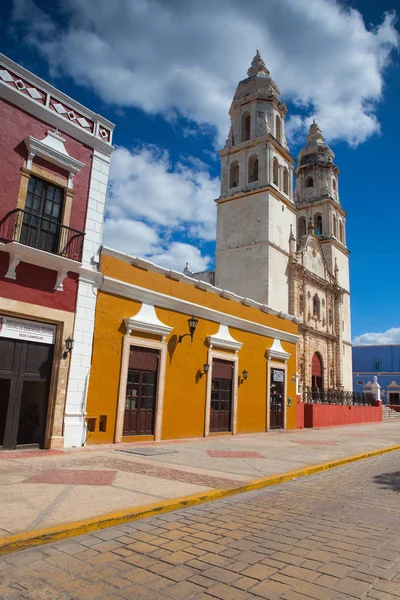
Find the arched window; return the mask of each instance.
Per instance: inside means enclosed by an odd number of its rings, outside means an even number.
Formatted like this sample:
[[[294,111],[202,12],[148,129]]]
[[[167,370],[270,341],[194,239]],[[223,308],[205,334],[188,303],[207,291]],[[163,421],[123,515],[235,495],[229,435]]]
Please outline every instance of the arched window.
[[[341,220],[339,222],[339,239],[343,244],[343,239],[344,237],[343,232],[343,224]]]
[[[336,239],[337,235],[337,220],[335,215],[333,215],[333,235]]]
[[[306,235],[306,218],[304,217],[300,217],[298,220],[298,237],[299,239],[304,236]]]
[[[302,314],[304,310],[304,299],[302,294],[300,294],[299,299],[299,308],[300,314]]]
[[[250,127],[251,123],[250,114],[247,112],[242,115],[242,141],[245,141],[250,140]]]
[[[279,168],[278,161],[276,157],[274,157],[273,162],[273,183],[276,185],[278,185],[279,177]]]
[[[289,179],[288,170],[285,166],[283,173],[283,190],[285,194],[288,194],[289,192]]]
[[[235,161],[231,163],[230,168],[230,188],[238,187],[239,183],[239,165],[238,161]]]
[[[337,188],[336,179],[333,179],[332,184],[333,190],[335,194],[337,190]]]
[[[320,214],[316,214],[314,218],[314,225],[315,235],[320,236],[322,235],[322,217]]]
[[[312,187],[314,187],[314,184],[313,177],[308,177],[306,182],[306,186],[307,188]]]
[[[320,300],[317,294],[315,294],[313,298],[313,316],[318,318],[319,320],[320,316]]]
[[[258,181],[258,159],[257,155],[253,155],[249,158],[248,165],[248,182],[251,183],[257,181]]]
[[[279,143],[281,143],[281,120],[279,116],[277,114],[276,116],[276,121],[275,126],[276,132],[275,130],[276,135],[275,136]]]

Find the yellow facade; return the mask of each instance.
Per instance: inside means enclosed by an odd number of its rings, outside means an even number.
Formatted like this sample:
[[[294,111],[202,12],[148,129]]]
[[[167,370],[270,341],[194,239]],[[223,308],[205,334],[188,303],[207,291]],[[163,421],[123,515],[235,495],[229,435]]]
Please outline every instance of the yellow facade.
[[[296,353],[297,325],[289,318],[281,318],[252,306],[247,306],[238,299],[226,299],[214,288],[200,284],[194,280],[140,261],[140,267],[133,264],[131,259],[105,249],[101,259],[101,271],[105,279],[98,293],[95,324],[92,365],[86,410],[89,427],[87,444],[140,440],[189,438],[215,434],[209,429],[210,396],[213,383],[212,366],[217,358],[232,362],[233,376],[231,433],[266,432],[269,424],[269,386],[272,367],[285,371],[284,426],[290,429],[296,428]],[[154,431],[147,435],[123,435],[123,425],[128,358],[131,346],[156,348],[160,352]],[[172,330],[154,333],[150,318],[148,326],[145,318],[135,331],[135,318],[145,304],[154,310],[159,321]],[[188,333],[188,319],[193,315],[199,320],[192,342],[189,336],[178,342],[179,336]],[[231,343],[219,338],[220,326],[229,323],[229,336],[242,347],[229,347]],[[211,363],[209,372],[201,377],[203,365]],[[248,377],[244,380],[242,370],[248,371]],[[274,345],[278,352],[267,351]],[[128,319],[131,323],[127,331]]]

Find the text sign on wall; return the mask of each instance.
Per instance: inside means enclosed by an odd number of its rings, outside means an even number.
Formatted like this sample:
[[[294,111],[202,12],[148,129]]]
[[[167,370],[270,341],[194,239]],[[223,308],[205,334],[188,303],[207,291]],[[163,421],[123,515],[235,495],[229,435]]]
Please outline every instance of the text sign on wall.
[[[50,324],[16,318],[8,316],[0,315],[0,338],[9,338],[47,344],[54,344],[55,342],[56,326]]]
[[[273,370],[273,381],[276,382],[283,382],[284,380],[284,371],[280,370]]]

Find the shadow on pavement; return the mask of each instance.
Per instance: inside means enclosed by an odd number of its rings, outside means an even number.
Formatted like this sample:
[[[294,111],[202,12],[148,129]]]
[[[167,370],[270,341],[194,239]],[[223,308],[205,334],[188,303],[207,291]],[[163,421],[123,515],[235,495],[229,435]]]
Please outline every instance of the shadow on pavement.
[[[382,486],[387,489],[390,489],[394,491],[400,492],[400,471],[396,471],[398,472],[386,473],[374,476],[374,482]]]

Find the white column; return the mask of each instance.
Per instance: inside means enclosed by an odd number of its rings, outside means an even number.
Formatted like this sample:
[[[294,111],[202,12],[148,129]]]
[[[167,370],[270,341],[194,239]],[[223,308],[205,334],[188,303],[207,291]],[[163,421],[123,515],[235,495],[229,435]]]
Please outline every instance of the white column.
[[[97,291],[101,281],[101,276],[97,269],[100,248],[102,240],[102,232],[110,161],[110,157],[94,150],[85,231],[85,235],[82,261],[83,265],[79,278],[75,321],[73,337],[75,346],[70,355],[70,365],[64,423],[64,447],[83,446],[86,440],[86,403],[91,363]]]

